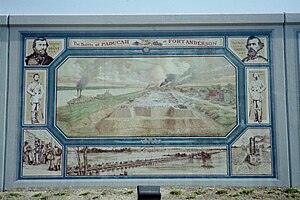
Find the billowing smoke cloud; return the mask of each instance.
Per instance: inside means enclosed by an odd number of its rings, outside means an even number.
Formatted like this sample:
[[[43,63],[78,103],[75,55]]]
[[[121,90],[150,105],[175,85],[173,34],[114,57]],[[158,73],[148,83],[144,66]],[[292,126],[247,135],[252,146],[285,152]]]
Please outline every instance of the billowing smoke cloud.
[[[87,77],[82,77],[77,83],[76,87],[77,91],[77,97],[81,97],[81,93],[84,88],[85,90],[86,85],[88,84],[89,80]]]
[[[166,78],[165,79],[160,85],[160,87],[170,85],[175,85],[177,81],[177,77],[180,75],[174,74],[166,74]]]
[[[97,65],[97,63],[95,63],[95,59],[90,59],[92,60],[84,60],[84,62],[81,61],[83,60],[78,60],[77,63],[79,64],[80,68],[80,74],[81,78],[80,79],[77,83],[76,85],[77,93],[77,97],[81,97],[81,91],[85,89],[89,82],[91,80],[97,77],[101,66]]]

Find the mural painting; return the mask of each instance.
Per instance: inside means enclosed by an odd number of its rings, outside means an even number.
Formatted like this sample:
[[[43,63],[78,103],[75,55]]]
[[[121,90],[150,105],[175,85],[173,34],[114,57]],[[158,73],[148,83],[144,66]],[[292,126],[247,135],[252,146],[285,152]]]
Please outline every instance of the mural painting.
[[[236,68],[223,57],[162,57],[128,58],[69,58],[57,69],[57,83],[56,122],[58,127],[69,137],[102,137],[139,136],[186,137],[212,136],[217,137],[224,136],[237,124],[236,99]]]
[[[269,97],[268,70],[265,68],[249,68],[251,69],[247,69],[247,99],[248,103],[247,107],[248,113],[248,123],[269,123]]]
[[[274,176],[274,168],[272,139],[271,96],[270,67],[268,47],[269,43],[269,36],[242,35],[244,36],[222,36],[191,38],[78,38],[74,37],[48,38],[41,37],[25,39],[22,88],[22,134],[20,178],[43,177],[51,177],[72,178],[84,176],[95,177],[161,177],[246,176]],[[170,54],[152,54],[153,48],[168,49]],[[66,156],[63,160],[64,151]]]
[[[134,176],[138,175],[149,176],[186,176],[209,175],[227,175],[227,150],[225,146],[217,147],[164,147],[160,146],[150,147],[98,147],[76,146],[67,148],[67,176]]]
[[[63,150],[61,144],[58,143],[47,130],[39,129],[24,129],[23,132],[22,158],[22,176],[59,176],[63,173],[61,171]]]
[[[25,73],[24,97],[25,101],[24,110],[24,124],[30,124],[41,125],[45,124],[46,115],[45,110],[46,94],[45,96],[47,84],[46,70],[26,70]]]
[[[26,66],[37,66],[50,65],[54,59],[58,56],[59,53],[63,51],[64,47],[64,39],[50,39],[42,37],[38,37],[40,38],[28,39],[26,41],[26,50],[25,54],[26,54],[24,61]]]
[[[26,66],[37,66],[50,65],[52,62],[64,48],[64,39],[51,39],[40,37],[39,38],[29,39],[26,40],[26,50],[25,54],[26,54],[24,61]]]
[[[253,36],[243,37],[230,37],[228,38],[229,44],[229,49],[245,64],[264,64],[268,63],[268,54],[267,47],[268,43],[267,42],[267,37],[260,37],[252,35]]]
[[[231,146],[232,160],[232,175],[272,175],[272,158],[271,137],[271,133],[270,129],[264,128],[266,129],[250,128],[245,131],[242,136],[237,139]]]

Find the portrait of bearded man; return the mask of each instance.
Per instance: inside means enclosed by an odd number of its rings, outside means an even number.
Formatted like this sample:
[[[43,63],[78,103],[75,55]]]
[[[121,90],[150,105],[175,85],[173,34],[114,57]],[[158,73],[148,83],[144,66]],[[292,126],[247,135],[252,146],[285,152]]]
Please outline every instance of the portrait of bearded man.
[[[46,39],[44,38],[36,38],[33,42],[32,48],[34,52],[26,57],[25,61],[26,65],[49,65],[53,60],[53,58],[47,54],[47,49],[49,45]]]
[[[268,59],[260,55],[259,56],[259,51],[263,49],[264,48],[264,44],[265,43],[261,42],[260,38],[254,36],[250,36],[249,38],[248,36],[246,47],[248,51],[247,56],[241,61],[244,63],[264,63],[268,62]]]

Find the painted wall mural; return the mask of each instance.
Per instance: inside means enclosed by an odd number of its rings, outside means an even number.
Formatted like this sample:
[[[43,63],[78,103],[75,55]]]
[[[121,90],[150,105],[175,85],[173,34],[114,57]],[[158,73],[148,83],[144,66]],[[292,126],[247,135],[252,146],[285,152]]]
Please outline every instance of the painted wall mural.
[[[50,134],[48,130],[42,129],[23,129],[22,156],[22,176],[62,176],[61,161],[62,163],[63,150],[62,145]]]
[[[244,132],[242,136],[237,139],[231,146],[232,156],[232,173],[242,175],[252,175],[250,174],[259,175],[264,175],[262,174],[268,175],[272,174],[272,158],[271,160],[272,153],[270,131],[270,129],[264,128],[266,129],[249,128]]]
[[[25,76],[24,95],[25,105],[24,120],[24,124],[44,125],[46,121],[45,119],[46,117],[46,106],[45,104],[47,96],[45,95],[47,92],[47,75],[46,70],[25,70]]]
[[[247,88],[248,92],[247,94],[247,98],[248,104],[247,102],[248,118],[248,123],[269,123],[269,103],[268,86],[269,88],[268,81],[268,69],[266,68],[260,67],[262,68],[251,68],[247,69]]]
[[[276,177],[275,146],[275,134],[273,129],[271,59],[269,33],[259,33],[255,35],[244,32],[240,34],[221,33],[204,35],[200,33],[191,34],[182,32],[146,35],[142,32],[131,35],[127,33],[115,33],[113,38],[109,33],[98,34],[84,33],[23,33],[23,39],[22,90],[23,100],[19,101],[22,109],[21,121],[22,131],[19,135],[22,139],[20,156],[21,161],[19,179],[54,177],[60,179],[69,179],[85,176],[92,178],[144,178],[151,177],[166,178],[237,177]]]
[[[125,136],[160,137],[165,136],[170,137],[217,136],[225,136],[236,124],[236,69],[223,57],[161,57],[125,58],[69,58],[57,70],[57,113],[56,124],[69,137],[79,136],[84,137],[120,137]]]
[[[159,146],[153,147],[89,147],[83,147],[75,146],[77,147],[68,147],[67,160],[67,176],[134,176],[138,175],[171,176],[175,174],[180,175],[191,175],[195,176],[204,175],[227,175],[227,163],[226,159],[227,150],[225,146],[217,147],[163,147]]]

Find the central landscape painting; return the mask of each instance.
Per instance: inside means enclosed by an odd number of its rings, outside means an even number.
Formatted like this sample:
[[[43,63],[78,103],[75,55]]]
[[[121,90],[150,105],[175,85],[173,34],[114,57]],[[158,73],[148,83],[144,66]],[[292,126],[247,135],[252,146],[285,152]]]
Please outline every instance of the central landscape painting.
[[[224,56],[172,56],[160,57],[70,57],[56,69],[56,126],[68,137],[78,138],[89,137],[224,137],[237,125],[236,82],[237,77],[235,68]]]

